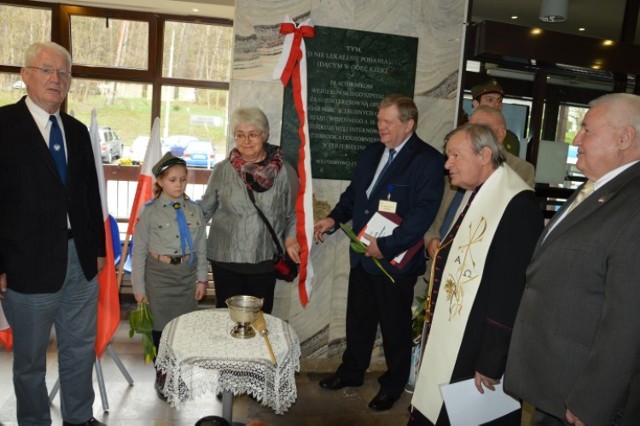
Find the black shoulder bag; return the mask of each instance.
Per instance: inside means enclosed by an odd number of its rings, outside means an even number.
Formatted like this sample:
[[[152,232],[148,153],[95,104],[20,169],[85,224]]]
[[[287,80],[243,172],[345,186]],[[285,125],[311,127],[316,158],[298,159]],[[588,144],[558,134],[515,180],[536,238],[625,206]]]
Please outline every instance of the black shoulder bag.
[[[283,249],[273,228],[264,214],[255,202],[253,191],[247,188],[247,190],[249,197],[257,212],[269,231],[277,249],[277,253],[274,255],[273,264],[278,279],[290,282],[294,281],[298,274],[298,266]]]

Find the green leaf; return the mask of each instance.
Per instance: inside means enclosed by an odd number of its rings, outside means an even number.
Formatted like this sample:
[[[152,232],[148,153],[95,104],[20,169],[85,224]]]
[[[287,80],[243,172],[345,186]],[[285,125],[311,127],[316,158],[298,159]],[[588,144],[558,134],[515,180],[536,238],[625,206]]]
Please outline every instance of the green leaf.
[[[351,249],[355,252],[359,254],[364,254],[366,250],[362,244],[360,242],[360,244],[353,242],[351,242],[350,245]]]
[[[351,240],[350,246],[353,251],[359,254],[363,254],[366,252],[366,248],[364,244],[359,239],[352,229],[347,225],[341,223],[340,227]],[[392,283],[396,283],[395,282],[394,278],[385,270],[383,266],[377,258],[370,257],[378,267],[389,279]]]
[[[373,258],[372,256],[372,259],[374,262],[378,267],[389,279],[392,283],[395,283],[395,281],[393,277],[385,270],[383,266],[377,258]]]
[[[352,241],[362,244],[362,243],[354,232],[349,226],[344,224],[340,224],[340,227]]]
[[[147,303],[143,301],[139,304],[137,309],[130,314],[129,321],[130,326],[129,337],[132,338],[135,333],[141,334],[145,362],[147,363],[156,356],[156,349],[153,343],[152,335],[153,327],[153,317]]]

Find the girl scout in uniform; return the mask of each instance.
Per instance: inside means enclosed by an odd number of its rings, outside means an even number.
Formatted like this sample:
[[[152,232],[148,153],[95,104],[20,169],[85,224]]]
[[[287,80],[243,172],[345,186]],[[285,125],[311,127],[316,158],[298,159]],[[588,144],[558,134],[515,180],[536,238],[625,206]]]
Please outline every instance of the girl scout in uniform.
[[[152,169],[156,182],[154,188],[154,198],[143,207],[139,214],[134,236],[132,282],[134,295],[137,302],[147,301],[153,316],[153,342],[158,348],[162,331],[166,324],[174,318],[197,309],[197,301],[203,298],[208,282],[207,278],[208,272],[205,243],[206,239],[204,218],[200,207],[191,201],[185,193],[187,182],[187,168],[184,160],[167,153]],[[163,397],[161,390],[164,383],[164,375],[157,371],[156,378],[156,386],[159,396]]]

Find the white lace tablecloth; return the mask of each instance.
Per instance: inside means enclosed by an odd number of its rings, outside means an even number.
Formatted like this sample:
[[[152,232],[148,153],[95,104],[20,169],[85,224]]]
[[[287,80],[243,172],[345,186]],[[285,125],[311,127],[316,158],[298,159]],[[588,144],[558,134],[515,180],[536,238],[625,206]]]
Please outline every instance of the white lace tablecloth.
[[[295,332],[284,320],[265,314],[269,337],[277,362],[277,367],[273,365],[263,338],[257,334],[248,340],[231,337],[230,332],[235,323],[231,320],[227,309],[205,309],[180,316],[169,323],[163,331],[155,366],[166,372],[165,393],[171,405],[178,408],[185,401],[210,393],[230,392],[234,394],[250,394],[264,405],[271,407],[278,414],[283,414],[297,399],[295,372],[300,371],[300,344]]]

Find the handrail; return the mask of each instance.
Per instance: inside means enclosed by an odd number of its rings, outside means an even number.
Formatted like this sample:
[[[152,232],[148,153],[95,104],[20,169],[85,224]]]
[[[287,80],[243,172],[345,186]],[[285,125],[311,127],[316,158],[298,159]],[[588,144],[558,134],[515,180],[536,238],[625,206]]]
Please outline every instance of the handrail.
[[[107,195],[109,212],[119,223],[128,222],[131,209],[131,205],[134,197],[140,172],[140,166],[111,164],[104,164],[103,167],[107,188]],[[188,177],[187,194],[193,199],[198,199],[203,193],[211,173],[211,169],[188,168]]]

